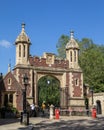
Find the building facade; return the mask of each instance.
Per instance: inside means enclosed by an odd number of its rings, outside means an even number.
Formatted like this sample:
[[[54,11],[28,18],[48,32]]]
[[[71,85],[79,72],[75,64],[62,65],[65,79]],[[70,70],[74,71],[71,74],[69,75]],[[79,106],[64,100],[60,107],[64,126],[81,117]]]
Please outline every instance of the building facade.
[[[70,33],[70,39],[67,44],[66,47],[66,57],[65,59],[61,59],[57,58],[55,54],[51,53],[44,53],[42,57],[32,56],[30,54],[30,48],[31,44],[30,40],[25,31],[25,24],[22,24],[22,28],[20,33],[17,37],[15,41],[16,53],[16,60],[15,65],[13,71],[10,71],[10,68],[7,74],[3,77],[4,76],[0,76],[2,77],[0,81],[0,95],[1,97],[0,106],[4,106],[8,102],[12,102],[14,107],[15,107],[20,111],[24,110],[23,109],[23,97],[22,92],[24,88],[23,79],[24,74],[27,74],[29,81],[27,87],[26,93],[27,93],[26,97],[29,104],[33,103],[37,105],[38,105],[38,82],[42,77],[50,75],[51,76],[55,77],[60,83],[61,94],[60,99],[60,107],[63,108],[67,108],[72,107],[73,109],[84,108],[85,108],[84,98],[83,93],[83,73],[78,63],[78,57],[79,47],[77,42],[75,41],[73,32]]]
[[[103,114],[104,116],[104,93],[102,92],[100,93],[94,93],[92,97],[91,95],[89,98],[89,102],[90,106],[92,106],[96,108],[97,114]]]

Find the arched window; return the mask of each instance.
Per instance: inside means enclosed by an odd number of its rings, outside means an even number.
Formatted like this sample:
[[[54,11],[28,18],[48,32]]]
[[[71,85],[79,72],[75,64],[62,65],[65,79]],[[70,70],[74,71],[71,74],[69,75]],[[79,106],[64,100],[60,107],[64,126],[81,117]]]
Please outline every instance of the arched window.
[[[76,50],[74,50],[74,60],[76,63]]]
[[[21,45],[19,45],[19,57],[21,57]]]
[[[11,81],[12,82],[10,77],[9,79],[8,77],[8,85],[11,85]]]
[[[70,51],[70,62],[72,62],[72,51]]]
[[[26,48],[24,44],[23,49],[23,57],[25,57],[25,48]]]
[[[75,86],[78,86],[79,84],[79,79],[75,79]]]

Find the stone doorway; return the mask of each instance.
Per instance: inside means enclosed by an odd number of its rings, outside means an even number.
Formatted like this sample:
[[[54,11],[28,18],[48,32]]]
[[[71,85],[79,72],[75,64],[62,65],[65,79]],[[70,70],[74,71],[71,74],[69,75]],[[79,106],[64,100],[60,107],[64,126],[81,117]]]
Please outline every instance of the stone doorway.
[[[101,105],[101,101],[99,100],[96,101],[97,110],[97,114],[102,114]]]

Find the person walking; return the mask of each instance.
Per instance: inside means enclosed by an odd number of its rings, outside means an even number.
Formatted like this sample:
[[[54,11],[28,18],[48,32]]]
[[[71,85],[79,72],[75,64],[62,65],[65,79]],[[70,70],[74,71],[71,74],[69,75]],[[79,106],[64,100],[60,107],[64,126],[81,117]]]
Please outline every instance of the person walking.
[[[30,105],[31,111],[31,115],[32,117],[36,117],[36,112],[35,105],[33,104]]]
[[[42,108],[43,116],[45,111],[46,106],[44,102],[42,104]]]

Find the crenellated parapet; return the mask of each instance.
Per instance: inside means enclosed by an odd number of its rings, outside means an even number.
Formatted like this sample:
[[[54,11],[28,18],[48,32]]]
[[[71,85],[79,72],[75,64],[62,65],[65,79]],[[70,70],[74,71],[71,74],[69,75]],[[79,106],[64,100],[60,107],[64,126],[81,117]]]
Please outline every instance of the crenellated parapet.
[[[68,69],[69,65],[69,64],[68,60],[64,59],[57,58],[54,56],[52,55],[54,54],[49,53],[45,53],[45,56],[41,57],[33,56],[35,57],[30,57],[29,60],[31,66],[38,67],[50,67],[57,68]]]

